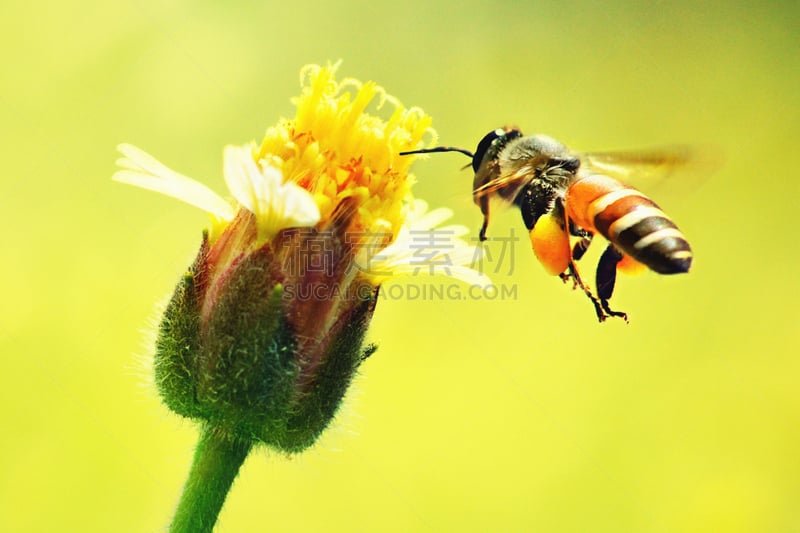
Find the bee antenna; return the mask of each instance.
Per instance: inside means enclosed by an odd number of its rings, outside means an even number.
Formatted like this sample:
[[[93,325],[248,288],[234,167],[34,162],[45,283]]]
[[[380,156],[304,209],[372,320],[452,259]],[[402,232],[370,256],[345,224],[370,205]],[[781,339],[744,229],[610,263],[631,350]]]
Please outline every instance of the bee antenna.
[[[409,151],[401,152],[398,155],[405,156],[403,155],[422,154],[426,153],[447,152],[458,152],[463,154],[471,158],[474,158],[474,154],[468,150],[460,148],[454,147],[446,147],[445,146],[432,148]]]

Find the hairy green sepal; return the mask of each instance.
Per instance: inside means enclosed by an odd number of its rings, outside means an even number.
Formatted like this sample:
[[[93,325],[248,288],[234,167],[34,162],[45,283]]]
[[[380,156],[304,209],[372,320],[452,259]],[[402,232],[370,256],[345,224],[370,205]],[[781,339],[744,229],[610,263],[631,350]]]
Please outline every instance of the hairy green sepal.
[[[207,289],[205,259],[208,247],[204,241],[195,263],[179,283],[162,319],[156,344],[155,367],[156,383],[166,405],[180,415],[202,421],[215,430],[246,442],[260,442],[285,452],[299,452],[313,444],[335,415],[360,363],[374,350],[374,346],[362,348],[365,333],[375,304],[374,297],[353,303],[334,322],[324,337],[314,344],[315,353],[299,353],[300,334],[291,327],[292,302],[286,299],[280,272],[272,263],[272,254],[267,246],[241,258],[226,273],[208,316],[201,318],[201,310]],[[304,375],[304,361],[319,360],[311,375]]]

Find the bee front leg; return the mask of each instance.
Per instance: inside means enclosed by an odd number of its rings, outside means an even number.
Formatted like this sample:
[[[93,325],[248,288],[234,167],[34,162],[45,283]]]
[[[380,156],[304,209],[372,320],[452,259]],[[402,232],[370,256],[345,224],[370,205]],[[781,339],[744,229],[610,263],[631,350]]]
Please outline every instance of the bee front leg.
[[[489,196],[482,196],[478,201],[479,206],[483,215],[483,222],[479,234],[479,240],[482,242],[487,240],[486,233],[488,227],[489,221]]]
[[[615,316],[623,318],[628,323],[628,318],[626,313],[611,310],[608,303],[613,293],[615,285],[618,263],[622,260],[623,256],[613,245],[609,245],[603,253],[598,263],[596,273],[596,280],[597,292],[603,311],[610,316]]]

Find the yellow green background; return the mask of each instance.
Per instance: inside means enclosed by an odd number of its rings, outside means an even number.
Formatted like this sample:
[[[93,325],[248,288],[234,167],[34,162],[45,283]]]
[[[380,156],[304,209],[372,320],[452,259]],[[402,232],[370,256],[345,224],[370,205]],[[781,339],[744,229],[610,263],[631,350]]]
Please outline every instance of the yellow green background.
[[[689,236],[697,256],[690,276],[662,277],[652,274],[621,280],[614,301],[633,321],[598,324],[586,299],[545,274],[521,241],[513,274],[495,281],[519,286],[515,301],[381,301],[369,335],[381,349],[366,363],[337,422],[313,450],[293,458],[261,450],[247,460],[221,515],[219,531],[800,531],[800,255],[796,241],[800,186],[797,169],[800,140],[800,10],[794,2],[272,2],[11,2],[2,6],[0,112],[2,242],[0,246],[0,531],[163,531],[177,500],[196,438],[195,427],[164,409],[148,381],[148,334],[162,302],[195,251],[206,215],[172,200],[111,182],[118,142],[131,142],[222,192],[221,147],[257,138],[281,116],[291,116],[302,64],[342,59],[340,75],[375,80],[408,105],[419,105],[432,115],[442,143],[472,148],[484,133],[507,122],[554,136],[579,149],[600,150],[685,142],[714,143],[727,155],[718,172],[689,184],[665,183],[656,197]],[[455,209],[455,220],[477,230],[481,218],[469,199],[471,174],[458,168],[468,161],[452,153],[417,163],[417,196]],[[496,235],[524,229],[513,210],[494,220]]]

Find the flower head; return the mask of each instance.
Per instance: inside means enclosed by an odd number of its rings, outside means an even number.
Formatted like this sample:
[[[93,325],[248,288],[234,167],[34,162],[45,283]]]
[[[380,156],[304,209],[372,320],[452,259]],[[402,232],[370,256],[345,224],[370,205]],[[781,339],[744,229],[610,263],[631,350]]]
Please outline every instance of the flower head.
[[[459,238],[466,230],[455,225],[440,229],[440,238],[412,243],[412,236],[432,230],[451,215],[445,208],[426,213],[425,202],[411,200],[409,167],[414,158],[398,154],[419,146],[431,131],[430,118],[417,108],[406,109],[374,83],[335,79],[336,67],[305,66],[301,74],[302,94],[294,100],[298,114],[268,129],[261,144],[225,147],[223,172],[232,200],[225,200],[202,184],[173,171],[132,145],[119,145],[124,156],[113,179],[169,195],[209,212],[212,222],[194,262],[178,286],[161,323],[156,356],[156,381],[167,405],[182,415],[202,419],[232,434],[294,452],[311,444],[331,420],[360,362],[374,349],[361,347],[382,281],[392,276],[422,271],[447,274],[470,283],[489,284],[485,276],[464,266],[475,259],[475,250]],[[388,102],[393,108],[386,120],[365,111],[376,99],[379,108]],[[437,261],[423,269],[420,258]]]

